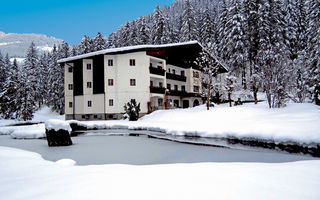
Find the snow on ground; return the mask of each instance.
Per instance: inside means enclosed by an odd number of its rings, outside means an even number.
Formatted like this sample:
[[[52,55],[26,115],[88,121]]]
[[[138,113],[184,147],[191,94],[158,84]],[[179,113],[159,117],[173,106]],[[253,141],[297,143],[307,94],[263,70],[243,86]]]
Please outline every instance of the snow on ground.
[[[310,145],[316,143],[320,144],[320,107],[312,104],[297,104],[293,103],[284,108],[276,109],[269,109],[265,101],[256,105],[252,103],[234,107],[228,107],[227,104],[215,106],[209,112],[204,105],[198,107],[187,109],[163,110],[156,111],[140,119],[136,122],[131,122],[122,120],[116,121],[99,121],[77,122],[80,124],[92,128],[118,128],[143,129],[163,132],[174,135],[184,135],[206,137],[215,137],[219,138],[232,137],[244,139],[248,139],[252,138],[277,142],[293,142]]]
[[[280,143],[292,142],[310,146],[320,143],[320,107],[312,104],[300,104],[290,103],[287,107],[278,109],[269,109],[265,101],[256,105],[252,103],[229,108],[227,104],[222,105],[218,105],[208,111],[204,105],[193,108],[185,109],[163,110],[156,111],[134,122],[123,120],[93,121],[88,121],[76,122],[89,128],[106,129],[114,128],[137,129],[141,129],[153,131],[158,131],[172,135],[181,135],[207,137],[226,138],[253,139],[265,140]],[[55,115],[47,115],[44,108],[34,120],[43,120],[52,117],[58,117]],[[0,134],[7,134],[9,132],[0,127]],[[39,126],[39,132],[45,133],[44,127]],[[27,134],[26,138],[33,137]],[[35,138],[40,137],[38,133]]]
[[[50,108],[46,106],[43,106],[43,107],[34,113],[34,116],[32,120],[28,121],[26,121],[27,122],[44,122],[49,119],[57,119],[64,120],[65,118],[65,116],[63,115],[59,115],[58,113],[54,112],[52,112]],[[25,121],[12,120],[7,120],[3,119],[1,120],[0,121],[0,131],[2,127],[3,126],[7,126],[11,124],[24,123]],[[1,136],[1,132],[0,134]]]
[[[141,199],[165,200],[172,199],[254,199],[306,199],[311,200],[320,198],[320,160],[283,163],[204,163],[135,166],[129,165],[101,165],[75,166],[71,160],[62,160],[55,162],[43,160],[40,154],[6,147],[0,147],[0,199],[48,199]]]
[[[11,135],[12,138],[17,139],[28,139],[41,138],[45,137],[45,125],[43,124],[28,125],[20,126],[9,126],[12,124],[26,123],[24,121],[12,120],[0,120],[0,135]],[[34,118],[31,120],[26,122],[44,122],[50,119],[57,120],[64,120],[64,115],[59,115],[56,113],[51,111],[48,107],[44,106],[44,107],[34,113]]]

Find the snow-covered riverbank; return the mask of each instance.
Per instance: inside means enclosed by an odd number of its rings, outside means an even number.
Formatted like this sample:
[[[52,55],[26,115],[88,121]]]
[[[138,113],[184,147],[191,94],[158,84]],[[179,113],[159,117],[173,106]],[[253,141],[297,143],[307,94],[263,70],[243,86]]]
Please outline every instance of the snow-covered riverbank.
[[[203,163],[135,166],[127,165],[102,165],[74,166],[74,161],[65,159],[55,162],[43,160],[39,154],[0,146],[0,195],[1,199],[101,199],[172,199],[293,199],[319,199],[320,195],[320,160],[280,163]]]
[[[142,118],[135,122],[131,122],[123,120],[97,121],[69,121],[90,129],[114,129],[121,128],[133,130],[146,130],[157,131],[172,135],[180,135],[206,137],[225,138],[232,138],[246,140],[252,139],[277,143],[296,143],[305,146],[317,146],[320,142],[320,107],[312,104],[289,104],[286,108],[276,109],[269,109],[266,103],[262,102],[257,105],[251,104],[247,104],[231,108],[226,105],[220,105],[216,106],[209,111],[203,106],[187,109],[164,110],[156,111]],[[25,127],[25,138],[29,138],[33,137],[37,138],[45,136],[44,126],[40,125],[36,126]],[[14,138],[24,138],[23,134],[22,127],[0,127],[0,134],[10,134]],[[30,136],[33,131],[38,133]]]

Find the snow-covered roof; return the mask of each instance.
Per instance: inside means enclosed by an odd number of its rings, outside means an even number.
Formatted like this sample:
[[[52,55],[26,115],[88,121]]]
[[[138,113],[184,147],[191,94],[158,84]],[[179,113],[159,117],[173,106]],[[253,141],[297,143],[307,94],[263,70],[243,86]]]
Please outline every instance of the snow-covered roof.
[[[164,48],[181,46],[194,45],[198,45],[203,49],[208,52],[198,41],[189,41],[187,42],[175,43],[156,45],[139,45],[123,47],[107,49],[93,52],[88,53],[71,57],[66,58],[58,60],[58,63],[63,63],[75,60],[82,59],[94,56],[101,55],[119,53],[124,53],[130,51],[137,51],[141,50],[150,49]],[[227,71],[228,71],[224,64],[221,63],[216,57],[211,54],[212,57]]]

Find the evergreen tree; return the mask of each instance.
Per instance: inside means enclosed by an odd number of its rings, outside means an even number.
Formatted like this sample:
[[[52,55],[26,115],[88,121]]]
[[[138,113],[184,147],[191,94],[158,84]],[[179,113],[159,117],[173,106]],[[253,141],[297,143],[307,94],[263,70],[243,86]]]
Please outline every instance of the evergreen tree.
[[[50,55],[49,64],[50,71],[49,72],[49,97],[48,102],[49,106],[51,106],[52,110],[58,112],[59,114],[63,114],[64,112],[64,70],[57,62],[58,58],[59,59],[59,53],[55,46],[54,46],[53,50]]]
[[[85,35],[82,39],[80,44],[78,46],[78,53],[80,54],[84,54],[89,53],[93,51],[92,42],[92,41],[89,37]]]
[[[129,22],[125,22],[127,23],[122,27],[120,29],[120,36],[119,40],[120,42],[120,46],[130,46],[131,44],[130,37],[129,39],[130,35],[130,24]]]
[[[146,22],[145,17],[141,17],[139,21],[138,22],[138,44],[148,44],[150,40],[150,31],[147,25],[146,26]]]
[[[37,107],[36,105],[36,101],[38,100],[38,67],[38,58],[36,48],[33,42],[32,42],[27,52],[25,61],[24,62],[23,67],[23,71],[19,72],[21,73],[20,79],[21,81],[20,88],[22,88],[17,95],[17,97],[21,103],[21,116],[23,120],[28,120],[32,119],[34,113]]]
[[[4,118],[7,119],[15,119],[19,118],[20,105],[17,98],[17,93],[19,90],[18,66],[16,60],[17,59],[14,59],[13,64],[9,63],[8,72],[8,78],[5,84],[5,89],[3,92],[1,108],[1,112]]]
[[[200,43],[206,47],[206,48],[211,49],[212,47],[212,43],[211,43],[213,35],[214,35],[214,29],[213,27],[214,23],[212,18],[211,20],[211,18],[208,7],[207,6],[201,14],[199,22],[200,22],[199,27],[200,25],[200,36],[199,34]]]
[[[60,44],[62,45],[59,45],[59,55],[60,53],[59,57],[64,58],[66,58],[70,56],[70,50],[69,45],[65,42],[64,41]]]
[[[185,5],[184,12],[183,10],[182,17],[183,21],[180,33],[180,41],[189,41],[198,39],[196,37],[197,34],[195,16],[194,9],[189,0],[186,0]]]
[[[100,32],[98,32],[96,36],[93,39],[93,51],[97,51],[106,49],[107,47],[107,43],[105,37],[102,36]]]
[[[226,54],[228,58],[228,63],[230,67],[228,71],[238,77],[242,77],[242,84],[245,90],[247,86],[246,81],[246,64],[248,59],[247,42],[247,38],[245,32],[246,19],[244,17],[244,13],[243,8],[239,0],[233,0],[229,9],[227,16],[227,20],[225,29],[224,34],[225,32],[226,41],[225,46],[226,44]]]

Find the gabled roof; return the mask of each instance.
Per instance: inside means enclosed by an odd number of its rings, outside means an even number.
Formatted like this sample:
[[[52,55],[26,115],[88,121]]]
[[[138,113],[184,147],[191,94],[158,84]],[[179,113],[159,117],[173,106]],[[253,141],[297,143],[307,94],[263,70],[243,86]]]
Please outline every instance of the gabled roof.
[[[107,49],[89,53],[71,57],[66,58],[58,60],[58,63],[64,63],[76,60],[88,58],[100,55],[120,54],[132,52],[143,51],[148,51],[166,49],[175,49],[172,51],[175,51],[180,48],[185,47],[192,47],[189,49],[194,49],[195,46],[195,48],[204,50],[208,52],[198,41],[188,41],[190,42],[173,43],[169,44],[153,45],[139,45],[124,47]],[[227,69],[215,56],[211,55],[221,66],[222,69],[221,72],[225,72],[229,71]]]

